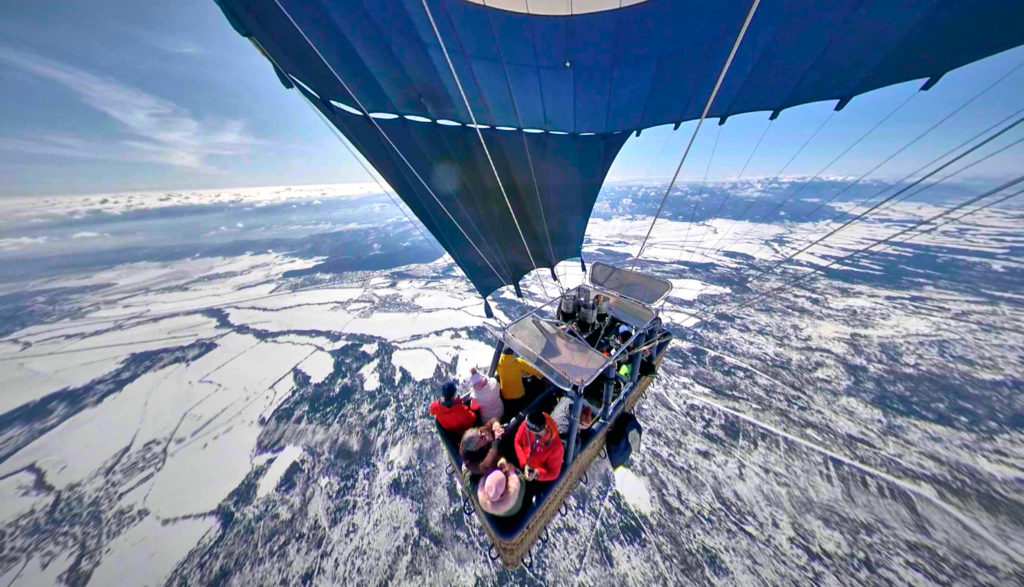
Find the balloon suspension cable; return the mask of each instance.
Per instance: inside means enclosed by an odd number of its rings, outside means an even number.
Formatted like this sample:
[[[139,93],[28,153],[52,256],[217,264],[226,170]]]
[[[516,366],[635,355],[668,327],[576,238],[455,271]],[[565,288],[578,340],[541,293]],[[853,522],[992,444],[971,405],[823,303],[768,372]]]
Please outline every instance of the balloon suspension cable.
[[[878,196],[893,188],[902,184],[919,173],[943,160],[951,154],[957,151],[1011,119],[1024,113],[1024,108],[1021,108],[943,153],[932,159],[903,177],[858,203],[851,209],[850,213],[871,201]],[[879,205],[866,212],[874,211],[881,212],[890,208],[967,170],[992,158],[1024,141],[1022,137],[958,169],[923,187],[895,200],[888,198]],[[904,193],[943,168],[939,168],[893,195],[897,196]],[[725,305],[725,301],[705,306],[708,312],[713,312]],[[798,253],[786,256],[780,263],[784,263],[794,258]],[[962,158],[965,153],[956,158]],[[753,278],[747,284],[753,283]]]
[[[976,145],[969,151],[958,156],[941,167],[935,169],[928,173],[877,205],[873,206],[855,219],[868,215],[872,211],[881,212],[913,197],[950,178],[992,158],[1022,142],[1024,138],[1019,138],[997,150],[971,163],[949,173],[902,198],[894,199],[943,169],[949,165],[966,156],[987,142],[1013,127],[1014,123]],[[1024,108],[1021,108],[966,139],[958,143],[952,148],[903,176],[881,190],[860,201],[851,209],[851,213],[890,190],[895,186],[899,185],[958,151],[999,126],[1024,113]],[[802,251],[814,247],[814,243],[807,247],[802,246],[805,242],[800,245],[801,251],[786,256],[777,264],[781,264],[796,257]],[[713,312],[727,303],[723,302],[706,305],[708,311]],[[941,122],[948,120],[954,113],[962,110],[966,103],[952,113],[943,118]],[[765,274],[766,270],[748,282],[748,286]],[[830,235],[835,235],[842,226],[817,241],[821,242]],[[930,129],[912,140],[917,140],[937,126],[933,125]],[[996,81],[996,83],[1007,78],[1009,74]],[[996,84],[991,84],[986,90],[990,89]],[[971,98],[968,102],[975,100]],[[1019,68],[1015,68],[1011,73]]]
[[[558,261],[554,251],[553,244],[547,222],[545,210],[526,133],[520,132],[521,136],[539,209],[541,214],[541,220],[547,245],[549,250],[552,275],[560,296],[564,294],[566,288],[556,273]],[[517,122],[520,128],[524,128],[525,126],[506,66],[502,55],[501,65]],[[489,27],[493,36],[497,38],[490,12],[488,12],[487,17]],[[465,54],[465,49],[457,30],[453,28],[453,34]],[[479,90],[480,85],[474,73],[473,78]],[[499,43],[498,49],[500,54],[501,48]]]
[[[763,186],[770,186],[779,180],[782,175],[830,122],[835,114],[834,109],[828,115],[789,158],[776,174],[768,182],[764,182]],[[721,234],[713,247],[712,255],[717,255],[726,245],[722,244],[726,238],[737,224],[733,221]],[[747,213],[751,211],[755,203],[761,200],[757,196],[749,199],[748,205],[740,215],[740,218],[746,217]],[[762,222],[777,211],[785,201],[783,201],[761,217]],[[741,241],[746,238],[755,227],[751,226],[741,234],[737,241]]]
[[[866,178],[950,119],[1012,75],[1024,65],[1022,61],[950,112],[877,164],[822,202],[798,222],[804,222],[848,190],[853,188]],[[921,89],[912,94],[859,138],[817,174],[815,178],[864,139],[868,135],[903,108],[909,101],[919,94]],[[723,248],[722,242],[734,225],[731,225],[715,243],[715,254]],[[796,194],[794,192],[770,212],[773,213]],[[742,234],[739,240],[746,238],[752,231],[752,227]],[[739,216],[744,217],[755,200],[753,198],[745,211]],[[802,184],[798,191],[809,184],[810,180]],[[798,155],[806,146],[806,142],[797,152]],[[816,136],[821,129],[820,127],[811,137]],[[830,120],[835,111],[834,110],[826,121]],[[788,167],[795,155],[783,169]],[[764,247],[764,243],[755,253],[759,251]],[[778,179],[782,171],[774,178]],[[762,219],[767,219],[767,213]],[[972,138],[962,144],[970,142]],[[959,146],[950,151],[955,151]]]
[[[782,292],[811,277],[823,275],[823,271],[877,247],[889,243],[898,237],[952,214],[961,209],[1024,182],[1024,174],[999,186],[967,200],[949,209],[925,219],[919,221],[911,226],[880,240],[820,267],[815,266],[813,271],[805,273],[755,297],[744,302],[739,302],[728,310],[735,311],[769,297],[777,297]],[[1024,191],[1020,190],[991,203],[968,212],[949,222],[953,222],[1018,195]],[[948,223],[948,222],[930,228],[901,242],[905,242],[929,232]]]
[[[675,134],[678,128],[674,128],[669,132],[667,132],[664,141],[662,141],[656,156],[652,156],[645,168],[644,174],[637,184],[631,187],[628,195],[631,197],[636,196],[638,191],[644,190],[653,173],[658,165],[658,159],[662,157]]]
[[[957,175],[993,157],[998,155],[1003,152],[1023,142],[1024,142],[1024,137],[1023,137],[1016,140],[1009,144],[1004,146],[997,150],[979,159],[956,170],[944,176],[936,181],[925,186],[907,195],[892,202],[887,206],[882,206],[878,208],[878,213],[892,207],[901,202],[909,199],[913,197],[922,192],[942,183],[948,179]],[[745,303],[735,303],[731,309],[739,309],[749,304]],[[800,252],[794,254],[789,256],[781,261],[780,260],[780,264],[790,260],[794,258],[795,256],[800,254]],[[712,307],[707,310],[712,312],[723,305],[720,303]],[[905,242],[917,237],[925,233],[920,233],[922,234],[915,235],[900,242]],[[825,269],[832,266],[837,263],[830,263],[820,269]],[[855,255],[849,255],[836,262],[840,262]],[[984,197],[986,197],[995,192],[990,192]],[[827,235],[818,240],[823,240],[829,235]],[[828,234],[833,234],[839,230],[838,228],[837,230]],[[793,282],[801,281],[801,279],[796,279],[798,280],[793,280]],[[984,206],[986,207],[979,208],[979,210],[985,208],[990,206]],[[966,202],[965,205],[966,205],[972,202]],[[917,223],[919,224],[914,226],[920,226],[921,223]],[[753,283],[753,280],[747,284]],[[878,245],[876,244],[868,248]],[[999,202],[994,202],[993,205]],[[762,274],[756,277],[759,278]],[[1010,199],[1007,197],[1003,199]],[[924,232],[930,232],[931,228],[930,230]],[[813,242],[811,246],[815,245]],[[1003,186],[1006,187],[1012,187],[1010,186]],[[892,245],[889,246],[885,248],[891,247]],[[964,216],[971,214],[969,213]],[[885,202],[880,203],[884,204]]]
[[[657,157],[652,157],[641,180],[636,185],[631,188],[630,197],[637,195],[637,190],[643,190],[651,176],[657,165],[656,159],[661,157],[665,152],[671,140],[675,135],[677,128],[673,128],[673,130],[667,133],[665,139],[661,143],[660,147],[657,152]],[[663,311],[669,296],[666,296],[662,301],[659,307]]]
[[[849,183],[837,192],[821,202],[817,206],[795,223],[801,223],[809,219],[843,194],[860,183],[867,177],[895,158],[980,98],[1024,66],[1024,60],[1015,66],[983,88],[881,161]],[[896,113],[914,97],[921,93],[919,89],[888,115],[877,123],[866,133],[834,159],[826,168],[845,154],[870,133]],[[933,161],[937,161],[1007,120],[1014,115],[1010,115],[994,125],[958,145]],[[876,194],[856,205],[851,211],[855,210],[880,194]],[[932,163],[930,163],[899,181],[904,181]],[[755,254],[765,247],[764,242]],[[809,181],[803,184],[800,189],[807,185]],[[804,245],[805,241],[797,246]],[[825,170],[823,168],[818,175]]]
[[[676,182],[697,135],[714,101],[742,41],[759,4],[760,0],[753,0],[744,22],[737,36],[727,59],[724,64],[713,89],[707,101],[697,124],[671,180],[662,198],[657,211],[635,257],[631,266],[631,270],[635,269],[637,263],[641,257],[651,233],[662,211],[667,198]]]
[[[946,225],[958,222],[967,217],[997,205],[1003,202],[1018,196],[1024,193],[1024,189],[1022,189],[1011,193],[965,213],[955,218],[948,219],[941,223],[932,226],[901,241],[893,242],[888,243],[876,252],[880,252],[891,248],[900,244],[903,244],[932,232]]]
[[[676,265],[681,262],[684,248],[687,246],[691,227],[697,220],[700,201],[704,194],[706,187],[707,181],[717,150],[724,125],[719,125],[717,130],[709,159],[701,183],[699,192],[697,198],[694,203],[690,220],[686,225],[684,237],[679,247]],[[688,260],[692,258],[694,250],[692,248]]]
[[[905,144],[821,203],[797,222],[803,222],[809,219],[826,206],[853,187],[859,184],[866,178],[938,128],[1019,70],[1024,65],[1022,61],[938,120]],[[860,201],[851,209],[851,213],[891,188],[904,182],[995,128],[1010,119],[1024,111],[1020,109],[962,142],[913,171],[891,185]],[[890,118],[915,96],[919,91],[911,95],[908,99],[901,103],[891,112],[855,142],[859,142],[882,123]],[[798,243],[797,248],[803,248],[805,244],[814,238]],[[724,238],[724,234],[716,244],[717,248]],[[947,176],[935,183],[943,181],[950,176]],[[845,150],[843,154],[849,151],[852,146]],[[985,158],[986,159],[996,154],[994,153]],[[977,160],[973,165],[982,162]],[[907,197],[912,197],[916,192]]]
[[[491,270],[502,284],[507,280],[499,273],[461,225],[441,201],[400,149],[371,115],[368,110],[341,77],[308,36],[284,7],[279,0],[274,0],[278,7],[320,59],[356,104],[361,112],[376,129],[432,197],[467,241]]]
[[[792,200],[804,189],[818,178],[833,165],[841,159],[888,120],[896,114],[914,98],[918,95],[920,91],[915,91],[849,145],[815,173],[812,177],[801,182],[797,188],[793,189],[762,218],[766,220]],[[762,241],[751,255],[755,256],[768,245]],[[744,240],[753,230],[752,226],[740,237],[740,241]],[[834,116],[835,110],[832,110],[826,123]],[[857,179],[846,187],[851,187],[861,180]],[[819,131],[826,125],[823,123]],[[812,137],[818,135],[817,131]]]
[[[305,94],[300,91],[298,93],[328,129],[341,143],[349,153],[360,165],[392,203],[415,228],[426,241],[443,256],[447,253],[439,245],[435,239],[428,236],[419,222],[415,221],[400,204],[387,185],[378,176],[344,136],[323,114],[309,99]]]
[[[734,180],[731,183],[724,196],[715,210],[708,218],[717,218],[719,214],[731,197],[733,191],[737,186],[741,180],[773,124],[775,119],[769,118],[768,122],[759,137],[741,169]],[[691,262],[696,251],[703,248],[705,238],[711,233],[706,231],[701,237],[696,248],[691,253],[686,262]],[[744,216],[749,209],[750,202],[741,216]]]
[[[929,189],[936,186],[957,175],[988,160],[1023,142],[1024,136],[932,182],[900,198],[890,201],[887,206],[885,201],[875,211],[880,213]],[[921,171],[940,161],[953,152],[976,139],[1017,114],[1024,112],[1024,107],[1015,113],[1008,116],[1002,120],[961,143],[952,149],[942,154],[885,188],[859,203],[852,209],[854,210],[895,186],[901,184]],[[708,311],[713,311],[725,304],[722,302],[709,306]],[[782,259],[781,263],[791,260],[800,252]]]
[[[539,185],[537,180],[532,158],[529,148],[526,133],[520,133],[523,141],[525,150],[538,203],[541,214],[541,220],[550,255],[552,276],[560,295],[564,294],[565,288],[555,272],[557,264],[557,261],[546,219],[543,202],[540,193]]]
[[[881,206],[912,189],[934,175],[965,157],[1009,131],[1024,121],[1024,117],[1020,117],[995,133],[984,139],[967,150],[884,199],[821,237],[802,247],[797,251],[760,272],[745,284],[748,285],[762,278],[787,262],[830,237],[862,219]]]
[[[515,226],[523,244],[534,271],[538,271],[538,268],[510,201],[487,145],[484,139],[459,77],[435,21],[432,13],[426,0],[421,0],[422,4],[449,68],[453,76],[462,99],[472,122],[473,127],[492,170],[499,188],[505,201]],[[542,288],[546,297],[550,298],[543,281],[539,275],[534,273]]]
[[[915,91],[902,101],[894,108],[882,118],[875,123],[855,140],[816,172],[811,178],[804,181],[786,198],[787,201],[791,200],[815,180],[820,178],[822,174],[830,168],[866,139],[870,135],[899,112],[916,97],[920,94],[920,91]],[[903,147],[909,147],[909,144]]]
[[[1020,137],[990,153],[947,174],[933,182],[925,185],[901,198],[891,201],[887,204],[880,207],[875,212],[880,213],[890,209],[903,202],[937,185],[941,184],[947,180],[990,159],[999,155],[1011,148],[1016,146],[1024,141],[1024,137]]]
[[[980,98],[1024,66],[1023,60],[1011,69],[933,124],[897,150],[850,183],[845,186],[838,192],[820,203],[799,221],[802,222],[809,219],[845,192],[858,184],[870,175],[953,117],[958,114],[971,104]],[[1000,123],[996,124],[981,132],[946,153],[952,152],[998,125]],[[1009,115],[1004,121],[1013,116]]]

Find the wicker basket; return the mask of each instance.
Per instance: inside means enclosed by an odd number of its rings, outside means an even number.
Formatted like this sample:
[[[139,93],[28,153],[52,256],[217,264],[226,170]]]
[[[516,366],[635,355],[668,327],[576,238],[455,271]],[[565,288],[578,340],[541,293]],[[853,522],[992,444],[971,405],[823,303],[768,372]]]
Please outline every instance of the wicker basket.
[[[543,504],[532,516],[530,520],[513,540],[504,540],[496,536],[480,508],[474,507],[481,525],[497,552],[498,557],[506,568],[510,569],[519,566],[541,534],[551,520],[605,445],[605,438],[611,426],[605,426],[597,435],[593,437],[584,450],[576,456],[568,471],[563,474],[549,493]],[[638,381],[637,388],[626,401],[624,411],[632,410],[653,380],[655,376],[647,376]],[[464,493],[472,498],[471,488],[460,475],[456,475]],[[458,471],[461,465],[453,459],[449,452],[449,458],[455,471]],[[665,350],[655,358],[655,365],[660,366]]]

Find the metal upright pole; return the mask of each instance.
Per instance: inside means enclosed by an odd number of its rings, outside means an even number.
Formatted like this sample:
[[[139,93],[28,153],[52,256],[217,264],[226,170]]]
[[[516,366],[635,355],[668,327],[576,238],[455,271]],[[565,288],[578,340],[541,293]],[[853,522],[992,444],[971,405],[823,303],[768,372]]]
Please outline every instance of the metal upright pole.
[[[499,339],[494,352],[490,366],[488,372],[488,377],[495,377],[496,369],[505,345],[503,340]]]
[[[635,386],[639,378],[639,368],[643,353],[638,351],[633,357],[630,375],[632,384]],[[643,346],[646,340],[646,333],[639,333],[635,338],[634,344],[636,349]]]
[[[607,366],[604,372],[603,397],[603,403],[600,418],[605,421],[610,411],[613,391],[617,373],[614,362]]]
[[[654,356],[656,357],[660,355],[671,342],[674,337],[665,329],[661,329],[661,332],[657,333],[660,337],[662,333],[666,333],[664,337],[656,346]]]
[[[576,455],[576,441],[578,434],[579,424],[579,420],[583,405],[582,392],[578,388],[574,387],[574,401],[571,413],[569,435],[566,449],[566,456],[564,460],[563,471],[567,467],[571,465]]]

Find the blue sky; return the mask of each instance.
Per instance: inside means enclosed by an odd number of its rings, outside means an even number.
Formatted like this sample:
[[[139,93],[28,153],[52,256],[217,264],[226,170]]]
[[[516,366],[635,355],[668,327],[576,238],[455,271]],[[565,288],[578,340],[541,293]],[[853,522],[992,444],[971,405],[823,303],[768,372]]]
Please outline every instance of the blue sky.
[[[177,189],[364,181],[370,179],[296,93],[283,88],[264,59],[229,26],[212,0],[130,2],[123,0],[5,0],[0,13],[0,194],[52,194],[155,189]],[[858,175],[1024,60],[1020,47],[946,75],[930,92],[921,92],[864,142],[826,171],[826,175]],[[894,179],[1024,105],[1024,72],[1024,67],[896,160],[872,176]],[[848,145],[915,92],[922,82],[916,81],[855,98],[843,111],[835,114],[809,146],[782,175],[813,175]],[[716,135],[721,131],[708,177],[728,181],[736,176],[768,121],[766,112],[732,117],[721,129],[715,121],[705,123],[683,171],[684,179],[699,179],[705,174]],[[649,129],[629,141],[610,172],[613,178],[670,177],[695,125],[689,122],[673,133],[670,127]],[[743,177],[770,177],[779,173],[788,159],[832,111],[833,102],[788,109],[773,124]],[[1024,162],[1023,149],[1015,148],[970,172],[989,179],[1007,176]]]

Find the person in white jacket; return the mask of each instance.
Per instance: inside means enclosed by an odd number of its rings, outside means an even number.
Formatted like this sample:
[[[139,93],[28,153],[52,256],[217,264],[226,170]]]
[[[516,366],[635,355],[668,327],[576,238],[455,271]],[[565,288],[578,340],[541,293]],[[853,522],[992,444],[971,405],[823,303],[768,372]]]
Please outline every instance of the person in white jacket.
[[[473,396],[477,400],[482,421],[487,421],[493,418],[501,420],[504,410],[499,384],[497,380],[478,372],[476,368],[471,368],[470,382]]]

